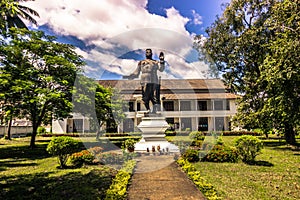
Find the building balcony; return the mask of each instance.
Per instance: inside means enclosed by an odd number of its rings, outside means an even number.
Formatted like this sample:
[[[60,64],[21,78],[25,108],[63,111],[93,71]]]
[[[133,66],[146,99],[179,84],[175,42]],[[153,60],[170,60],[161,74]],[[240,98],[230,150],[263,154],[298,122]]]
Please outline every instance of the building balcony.
[[[164,117],[169,118],[175,118],[184,117],[188,118],[197,117],[217,117],[232,116],[236,114],[234,111],[230,110],[210,110],[206,111],[163,111],[161,112]],[[136,116],[136,112],[126,112],[127,119],[128,118],[135,118]]]

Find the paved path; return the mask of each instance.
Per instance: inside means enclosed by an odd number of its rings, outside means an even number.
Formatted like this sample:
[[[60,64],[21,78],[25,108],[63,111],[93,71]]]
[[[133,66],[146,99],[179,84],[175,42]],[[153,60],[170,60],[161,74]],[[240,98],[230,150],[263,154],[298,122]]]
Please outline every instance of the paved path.
[[[137,165],[129,187],[128,194],[128,200],[200,200],[205,199],[200,191],[196,187],[191,180],[188,179],[185,173],[181,171],[171,155],[149,156],[144,156],[138,157],[137,161]]]

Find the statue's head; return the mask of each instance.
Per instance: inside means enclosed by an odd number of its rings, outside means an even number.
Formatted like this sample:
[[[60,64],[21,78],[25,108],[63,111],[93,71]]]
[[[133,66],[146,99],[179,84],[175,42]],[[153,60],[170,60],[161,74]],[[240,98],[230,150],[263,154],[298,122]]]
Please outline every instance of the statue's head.
[[[152,50],[150,49],[146,49],[146,53],[145,51],[146,57],[148,59],[152,59]]]

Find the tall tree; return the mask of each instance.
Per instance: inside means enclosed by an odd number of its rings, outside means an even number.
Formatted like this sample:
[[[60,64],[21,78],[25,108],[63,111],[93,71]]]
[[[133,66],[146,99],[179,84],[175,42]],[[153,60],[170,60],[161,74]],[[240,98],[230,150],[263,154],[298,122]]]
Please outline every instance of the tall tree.
[[[272,24],[275,18],[276,13],[287,12],[286,17],[290,14],[292,17],[288,19],[293,24],[298,24],[296,15],[298,14],[295,8],[287,8],[279,10],[282,5],[287,4],[299,3],[299,0],[295,1],[287,0],[282,1],[276,0],[233,0],[227,6],[222,16],[218,18],[207,30],[208,38],[204,38],[200,36],[196,36],[196,46],[201,54],[206,55],[209,59],[210,63],[217,68],[222,76],[225,83],[235,92],[241,94],[241,98],[239,102],[238,114],[236,119],[246,128],[261,128],[267,131],[272,129],[273,127],[278,128],[277,123],[282,125],[281,121],[293,120],[299,116],[294,112],[286,117],[281,116],[290,111],[287,108],[291,99],[299,98],[299,90],[292,89],[295,96],[291,98],[283,94],[287,92],[284,87],[276,87],[276,93],[274,88],[275,84],[280,84],[280,79],[276,79],[275,75],[284,72],[283,66],[299,70],[296,63],[287,62],[281,53],[281,58],[275,56],[280,45],[275,45],[278,38],[283,39],[286,43],[287,39],[277,34],[283,31],[282,24],[287,24],[282,21],[280,23]],[[293,131],[282,129],[289,143],[295,143],[294,133],[294,129],[298,122],[294,121],[295,124],[290,124],[288,129],[292,129]],[[299,88],[299,81],[297,77],[287,76],[285,87]],[[289,35],[289,40],[300,40],[295,35]],[[276,74],[269,72],[275,72],[274,63],[280,63]],[[299,54],[295,48],[291,48],[292,54]],[[280,98],[281,105],[285,104],[286,106],[277,107]],[[277,80],[271,84],[270,78]],[[286,29],[294,29],[287,25]],[[286,111],[281,112],[282,108]],[[202,44],[198,41],[204,41]],[[276,99],[276,105],[274,99]]]
[[[97,138],[100,133],[100,128],[104,126],[106,123],[107,128],[112,128],[108,126],[117,126],[125,118],[125,114],[123,110],[124,106],[124,103],[116,91],[112,88],[106,88],[103,86],[98,84],[96,88],[95,97],[95,105],[96,117],[99,124],[98,128],[97,129]]]
[[[106,125],[107,129],[109,125],[113,126],[117,126],[125,117],[124,108],[125,104],[118,92],[114,89],[110,87],[105,87],[101,85],[95,80],[91,78],[85,76],[81,74],[78,74],[75,81],[73,99],[73,106],[74,104],[73,113],[80,114],[90,119],[90,129],[96,130],[97,138],[100,134],[100,130]]]
[[[270,41],[265,45],[268,50],[268,53],[260,67],[262,72],[260,77],[258,77],[258,84],[262,84],[264,87],[262,91],[267,95],[264,101],[263,108],[259,110],[258,114],[265,116],[272,122],[273,126],[281,132],[285,132],[285,137],[288,143],[295,143],[295,130],[299,127],[300,123],[300,52],[300,0],[284,0],[274,5],[270,18],[264,23],[267,28],[275,34],[275,37],[270,38]]]
[[[0,13],[1,11],[0,20],[0,30],[5,31],[6,31],[10,28],[14,27],[19,28],[27,28],[23,20],[29,21],[31,23],[35,25],[37,25],[37,21],[33,18],[35,17],[39,17],[39,13],[34,10],[19,3],[26,1],[31,1],[29,0],[2,0],[0,4]]]
[[[35,139],[37,132],[37,128],[46,120],[51,116],[55,119],[61,119],[69,116],[72,109],[72,100],[73,88],[77,72],[79,72],[81,67],[84,63],[79,55],[75,51],[73,46],[66,44],[55,42],[55,37],[46,35],[40,31],[31,31],[24,29],[12,29],[9,33],[10,40],[5,40],[0,49],[1,60],[0,64],[1,82],[5,82],[9,85],[8,90],[0,90],[0,97],[5,98],[7,103],[14,102],[19,102],[14,106],[21,111],[21,115],[26,117],[32,122],[33,130],[30,144],[31,148],[35,146]]]

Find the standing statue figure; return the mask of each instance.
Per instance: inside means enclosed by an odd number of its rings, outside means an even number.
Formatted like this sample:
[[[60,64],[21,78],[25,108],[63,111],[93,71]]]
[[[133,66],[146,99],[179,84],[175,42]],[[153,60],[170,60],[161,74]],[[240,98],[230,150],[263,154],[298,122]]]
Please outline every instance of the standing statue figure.
[[[157,73],[158,69],[161,73],[165,68],[164,53],[162,52],[161,51],[159,57],[160,61],[154,60],[152,58],[152,50],[150,49],[146,49],[146,59],[144,60],[139,61],[138,65],[136,69],[133,73],[128,76],[124,76],[125,78],[132,79],[137,78],[141,71],[141,76],[140,81],[142,89],[142,99],[146,108],[149,113],[150,111],[150,106],[149,104],[151,100],[153,107],[152,113],[156,113],[157,110],[160,110],[160,84]]]

